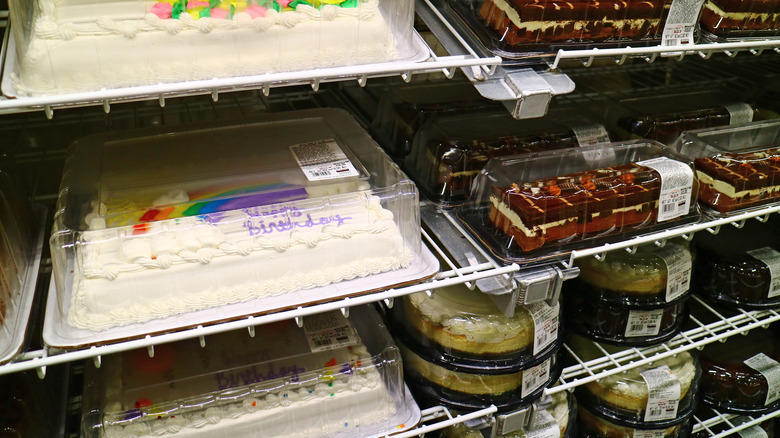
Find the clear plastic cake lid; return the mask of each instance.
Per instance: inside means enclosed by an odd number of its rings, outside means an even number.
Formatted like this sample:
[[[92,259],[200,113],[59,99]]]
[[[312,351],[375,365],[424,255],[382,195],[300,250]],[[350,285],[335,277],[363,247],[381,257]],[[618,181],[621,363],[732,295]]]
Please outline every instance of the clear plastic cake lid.
[[[256,299],[281,296],[297,291],[408,268],[421,259],[417,189],[345,111],[325,109],[263,115],[246,120],[133,131],[87,137],[74,143],[64,171],[51,242],[60,313],[71,327],[96,331]],[[371,290],[385,285],[368,283],[361,290]],[[320,294],[313,301],[340,296]],[[401,282],[419,279],[403,275]]]
[[[678,138],[673,147],[678,151],[694,160],[698,176],[701,182],[699,201],[707,207],[707,212],[717,216],[726,216],[759,208],[763,205],[780,200],[780,122],[773,120],[732,126],[728,126],[685,132]]]
[[[535,263],[564,258],[574,249],[596,246],[614,240],[697,221],[700,215],[696,202],[698,188],[691,161],[657,142],[636,140],[632,141],[526,154],[492,159],[474,182],[469,201],[457,209],[457,216],[467,227],[496,257],[509,262]]]
[[[400,355],[377,313],[369,307],[356,307],[347,319],[338,311],[304,317],[301,329],[293,320],[258,326],[254,338],[245,331],[233,331],[206,337],[206,348],[201,348],[197,339],[155,346],[154,357],[150,357],[146,349],[134,350],[104,357],[99,369],[89,364],[85,374],[82,432],[85,437],[132,436],[240,437],[317,436],[351,437],[376,435],[405,430],[419,422],[419,409],[406,397]]]
[[[454,114],[432,118],[417,131],[414,137],[411,153],[403,165],[417,183],[422,193],[435,203],[446,206],[453,206],[467,201],[473,181],[491,158],[539,151],[568,148],[610,142],[609,134],[603,126],[590,120],[580,111],[562,110],[550,110],[547,117],[540,120],[516,120],[504,110],[476,113]]]

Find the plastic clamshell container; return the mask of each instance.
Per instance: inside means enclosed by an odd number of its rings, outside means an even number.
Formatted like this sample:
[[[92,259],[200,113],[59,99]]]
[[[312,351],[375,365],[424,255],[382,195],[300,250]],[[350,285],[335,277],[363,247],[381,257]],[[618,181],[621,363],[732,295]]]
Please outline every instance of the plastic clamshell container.
[[[727,435],[723,438],[740,438],[746,435],[749,437],[753,436],[761,438],[775,438],[776,422],[773,417],[758,424]],[[691,434],[692,438],[708,438],[712,436],[710,432],[715,433],[721,433],[734,427],[727,423],[720,423],[708,427],[711,431],[701,430],[697,433]],[[730,419],[729,423],[738,426],[753,420],[753,418],[746,416],[741,416]]]
[[[451,8],[450,14],[459,20],[458,25],[483,48],[495,55],[514,60],[535,55],[552,55],[560,49],[595,48],[610,48],[626,46],[657,45],[660,40],[671,0],[632,1],[627,2],[578,0],[564,3],[549,0],[510,2],[503,0],[457,0],[444,2],[446,8]]]
[[[601,260],[591,257],[577,259],[575,263],[580,270],[578,277],[573,281],[563,285],[576,284],[578,291],[587,292],[588,298],[630,308],[645,308],[649,306],[663,306],[690,293],[691,289],[691,271],[694,257],[688,243],[680,238],[669,242],[662,247],[651,245],[639,246],[633,254],[623,251],[613,251],[606,254]]]
[[[697,185],[691,161],[657,142],[635,140],[626,142],[533,153],[493,159],[474,182],[470,200],[456,210],[457,216],[485,245],[498,258],[508,262],[534,263],[563,258],[574,249],[595,246],[618,239],[698,221],[701,215],[696,204]],[[673,178],[681,183],[680,188],[660,190],[665,173],[668,182]]]
[[[310,303],[391,286],[371,281],[374,275],[395,271],[391,284],[420,280],[401,274],[422,260],[417,189],[345,111],[324,109],[273,114],[247,120],[91,136],[73,143],[65,170],[51,241],[60,318],[78,330],[100,330],[251,300],[287,296]],[[290,292],[311,289],[356,278],[364,280],[350,292],[338,288],[312,297]],[[274,302],[275,309],[292,306],[284,300]]]
[[[378,109],[370,127],[371,133],[391,156],[401,158],[412,152],[412,144],[416,133],[429,119],[467,113],[504,109],[500,103],[483,98],[470,81],[456,80],[443,82],[437,81],[420,84],[407,84],[390,87],[379,97]]]
[[[540,396],[545,388],[557,380],[561,369],[556,349],[522,366],[484,367],[480,369],[474,366],[467,368],[451,363],[438,361],[436,357],[419,345],[396,336],[397,341],[404,361],[405,376],[412,392],[418,400],[423,400],[435,405],[441,404],[449,408],[462,411],[481,409],[494,405],[501,411],[509,411],[528,404]]]
[[[699,181],[699,202],[706,207],[706,212],[719,217],[732,215],[757,209],[764,205],[780,201],[780,121],[772,120],[689,132],[685,132],[678,138],[673,147],[679,152],[693,159]]]
[[[777,283],[780,273],[776,267],[780,257],[780,233],[777,229],[777,222],[773,220],[771,224],[763,224],[752,220],[746,222],[742,230],[731,227],[722,227],[717,235],[706,233],[699,233],[693,237],[697,255],[695,263],[693,284],[696,293],[715,301],[724,306],[750,309],[771,308],[780,306],[780,287]]]
[[[638,436],[656,436],[666,438],[685,438],[689,437],[693,426],[692,421],[693,411],[688,412],[685,416],[681,417],[677,423],[669,426],[661,428],[650,425],[646,426],[642,425],[625,425],[613,419],[606,418],[595,411],[583,406],[578,406],[578,412],[577,425],[579,438],[601,438],[605,437],[620,438],[634,438]]]
[[[696,357],[686,351],[678,355],[662,359],[634,368],[623,373],[614,374],[578,387],[575,392],[580,407],[586,408],[604,418],[625,426],[643,429],[664,429],[681,423],[682,419],[695,410],[697,398],[702,372]],[[604,356],[598,344],[575,335],[566,343],[584,362]],[[655,396],[650,397],[649,383],[668,391],[674,385],[679,387],[679,396],[675,411],[668,410],[673,406],[669,399],[655,400]],[[626,348],[601,345],[609,354],[618,354]],[[664,412],[659,412],[660,407]]]
[[[419,420],[419,408],[406,396],[400,354],[375,310],[367,306],[352,308],[348,320],[338,311],[304,317],[302,329],[292,319],[256,327],[256,337],[251,337],[241,331],[227,332],[207,337],[207,348],[200,348],[198,338],[155,346],[155,356],[150,358],[145,348],[104,357],[100,368],[89,366],[85,374],[85,395],[82,420],[82,435],[88,438],[98,438],[122,432],[143,436],[157,436],[162,431],[174,428],[186,436],[197,437],[231,436],[237,437],[320,436],[348,437],[377,435],[414,426]]]
[[[441,206],[453,206],[467,201],[473,181],[491,158],[531,152],[570,148],[592,144],[609,142],[610,138],[605,128],[572,111],[551,111],[544,119],[516,120],[503,109],[498,112],[466,113],[434,118],[420,128],[414,137],[411,154],[407,157],[404,167],[408,173],[417,183],[421,191],[428,199]]]
[[[495,438],[525,438],[531,436],[548,436],[552,437],[556,428],[560,433],[557,438],[571,438],[575,436],[576,430],[575,424],[577,411],[576,399],[569,391],[562,391],[540,399],[536,402],[537,410],[534,414],[533,427],[529,429],[525,427],[509,433],[495,435]],[[441,438],[491,438],[491,428],[475,429],[469,428],[465,423],[459,423],[441,430]],[[544,433],[548,435],[540,435]]]
[[[707,0],[702,9],[700,21],[703,37],[710,41],[725,42],[732,42],[780,37],[780,3],[775,0],[751,1]]]
[[[414,3],[410,0],[348,0],[327,3],[300,1],[291,5],[271,0],[252,2],[162,0],[158,2],[120,1],[95,2],[87,7],[79,1],[37,1],[11,0],[9,4],[16,50],[18,80],[13,83],[17,95],[36,95],[96,91],[102,89],[219,78],[225,78],[393,61],[418,61],[427,58],[413,32]]]
[[[405,296],[401,305],[395,305],[390,313],[394,334],[406,344],[415,346],[414,350],[425,351],[427,358],[438,363],[445,363],[467,372],[489,368],[515,370],[546,356],[551,352],[558,349],[562,340],[563,330],[559,327],[560,305],[550,306],[544,302],[525,307],[518,307],[512,317],[507,317],[498,309],[489,296],[479,291],[469,290],[464,284],[439,289],[430,297],[423,292]]]
[[[58,365],[47,368],[46,379],[40,379],[34,370],[19,372],[0,376],[0,390],[4,396],[0,400],[0,411],[2,415],[0,419],[0,425],[4,437],[12,438],[35,437],[50,437],[57,436],[65,427],[68,378],[68,365]]]
[[[745,336],[730,338],[723,343],[714,343],[706,346],[699,356],[703,372],[701,387],[701,394],[704,401],[722,411],[741,414],[763,414],[773,412],[780,409],[780,400],[777,396],[777,386],[780,380],[773,376],[780,376],[780,340],[775,327],[775,331],[763,329],[752,330]]]

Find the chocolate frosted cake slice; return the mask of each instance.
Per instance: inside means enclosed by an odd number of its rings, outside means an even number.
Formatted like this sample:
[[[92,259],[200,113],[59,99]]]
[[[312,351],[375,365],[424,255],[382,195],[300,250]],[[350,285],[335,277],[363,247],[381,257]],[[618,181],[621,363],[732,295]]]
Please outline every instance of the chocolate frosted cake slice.
[[[701,24],[708,31],[717,37],[724,38],[757,37],[775,36],[780,35],[780,1],[774,0],[709,0],[704,5],[701,16]]]
[[[741,153],[726,153],[711,157],[696,158],[694,161],[697,175],[700,181],[699,198],[702,202],[722,213],[727,213],[737,209],[745,208],[765,204],[777,200],[780,196],[780,147],[776,146],[765,150]]]
[[[494,186],[491,193],[489,219],[498,228],[508,235],[526,252],[553,243],[564,243],[574,239],[598,236],[623,231],[628,227],[648,225],[656,220],[662,178],[656,169],[632,163],[598,169],[508,186]]]

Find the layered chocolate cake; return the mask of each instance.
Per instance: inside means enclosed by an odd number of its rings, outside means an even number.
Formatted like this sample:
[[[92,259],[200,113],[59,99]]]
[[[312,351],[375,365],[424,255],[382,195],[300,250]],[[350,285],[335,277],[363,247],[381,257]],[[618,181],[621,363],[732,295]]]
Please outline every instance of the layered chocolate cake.
[[[731,123],[731,114],[725,106],[715,106],[713,107],[671,113],[640,115],[634,115],[620,118],[617,122],[619,128],[627,133],[632,138],[642,138],[655,140],[670,145],[682,132],[714,127],[726,126]]]
[[[780,3],[776,0],[708,0],[704,5],[701,15],[701,26],[712,34],[720,38],[768,37],[780,35]]]
[[[640,0],[618,1],[576,0],[566,2],[546,0],[485,0],[479,11],[480,15],[495,32],[502,42],[511,45],[517,45],[531,43],[577,41],[600,42],[608,40],[636,40],[656,37],[661,31],[670,2],[663,0]]]
[[[780,408],[780,342],[778,331],[754,329],[745,336],[733,336],[723,343],[716,342],[707,345],[700,355],[700,361],[703,371],[701,389],[703,400],[722,410],[737,413],[754,413],[770,412]]]
[[[490,207],[489,220],[500,230],[507,234],[524,251],[530,251],[546,245],[619,232],[656,223],[661,183],[660,174],[654,169],[633,163],[606,168],[598,169],[508,186],[494,186],[490,195]]]
[[[774,202],[780,199],[780,147],[775,146],[761,151],[738,153],[726,153],[715,156],[698,158],[694,160],[697,175],[700,181],[699,190],[699,200],[705,204],[721,213],[728,213],[734,210],[756,206]]]

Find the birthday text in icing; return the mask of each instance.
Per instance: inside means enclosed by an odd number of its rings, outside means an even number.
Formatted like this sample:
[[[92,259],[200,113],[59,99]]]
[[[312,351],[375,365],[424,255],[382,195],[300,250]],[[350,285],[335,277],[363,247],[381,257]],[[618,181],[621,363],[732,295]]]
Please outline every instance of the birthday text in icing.
[[[248,230],[250,236],[271,234],[278,232],[285,232],[297,229],[303,229],[329,225],[333,225],[337,227],[343,225],[353,218],[337,214],[316,218],[312,218],[310,213],[303,214],[300,210],[294,207],[283,207],[278,209],[264,210],[257,208],[245,209],[243,210],[247,217],[243,224],[244,228]]]

